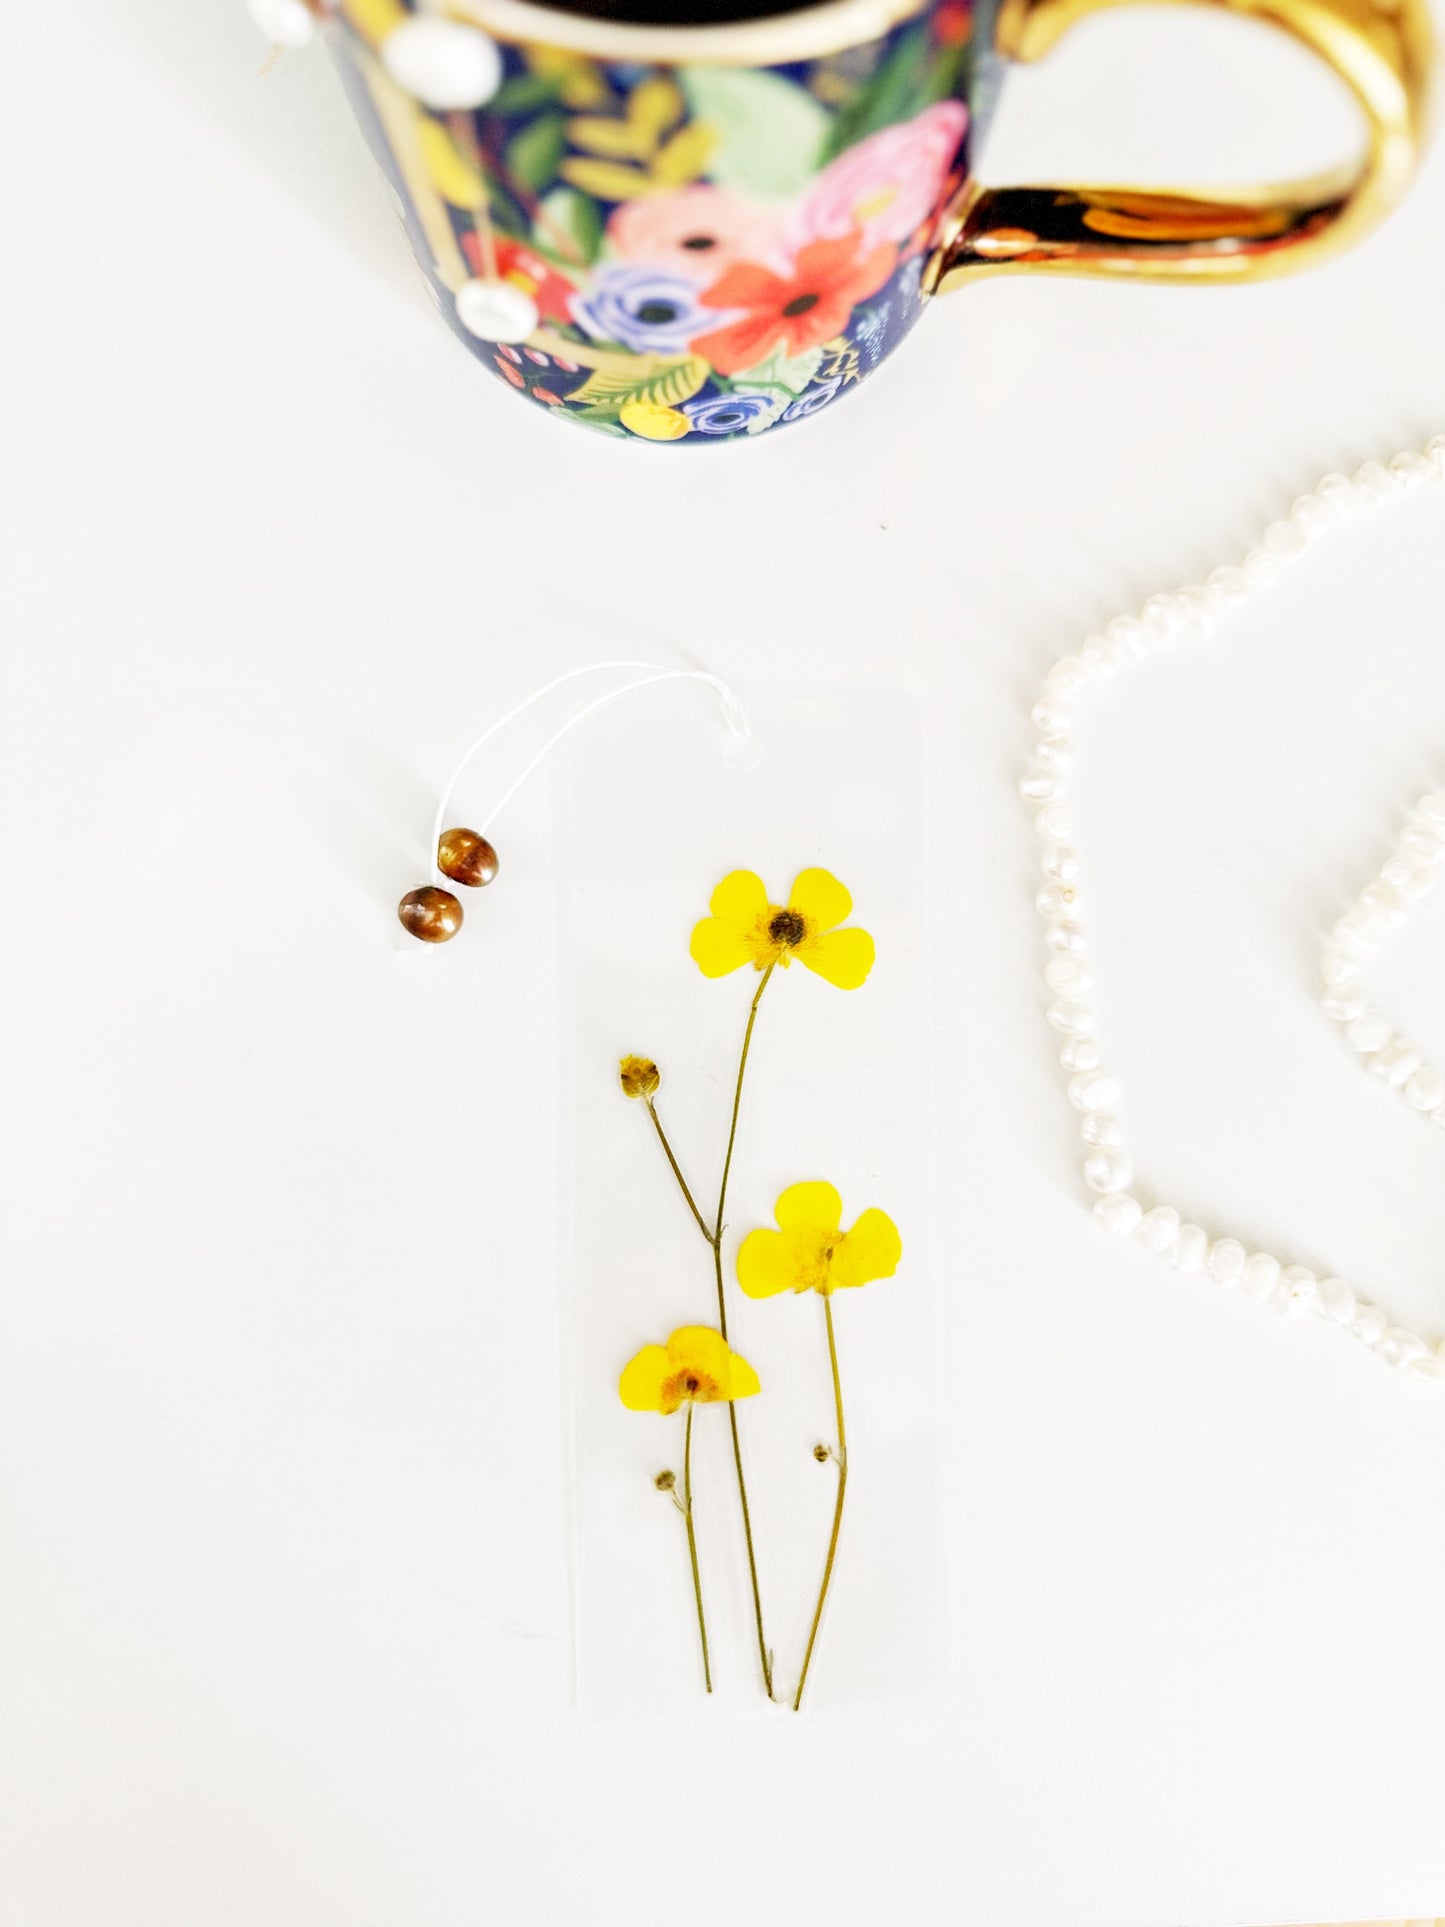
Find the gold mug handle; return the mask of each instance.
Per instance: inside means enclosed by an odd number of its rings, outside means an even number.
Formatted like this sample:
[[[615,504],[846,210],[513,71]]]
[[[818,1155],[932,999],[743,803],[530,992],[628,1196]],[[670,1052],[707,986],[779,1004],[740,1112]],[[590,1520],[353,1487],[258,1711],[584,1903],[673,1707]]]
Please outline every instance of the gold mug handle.
[[[1211,196],[1181,191],[1108,186],[990,188],[970,181],[952,208],[923,282],[927,292],[943,292],[981,276],[1017,270],[1121,276],[1180,283],[1252,280],[1313,264],[1359,239],[1401,197],[1424,143],[1432,37],[1426,0],[1191,0],[1271,23],[1313,48],[1343,78],[1363,108],[1369,136],[1362,161],[1316,178]],[[996,34],[1001,54],[1027,61],[1046,53],[1073,24],[1107,6],[1131,4],[1131,0],[1004,0]]]

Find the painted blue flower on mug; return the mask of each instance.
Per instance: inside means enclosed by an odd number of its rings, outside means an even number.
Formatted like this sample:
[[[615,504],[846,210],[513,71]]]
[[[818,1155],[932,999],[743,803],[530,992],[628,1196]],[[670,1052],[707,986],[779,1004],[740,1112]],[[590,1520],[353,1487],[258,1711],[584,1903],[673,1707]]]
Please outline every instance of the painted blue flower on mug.
[[[701,305],[698,287],[682,278],[647,266],[621,263],[599,269],[589,290],[573,302],[573,317],[593,340],[617,343],[634,353],[685,354],[692,339],[718,321],[717,311]]]
[[[813,414],[833,400],[842,386],[842,376],[836,376],[817,384],[808,390],[785,410],[781,419],[785,421],[795,421]]]
[[[778,394],[735,392],[728,394],[716,395],[684,404],[681,412],[687,417],[693,430],[704,435],[729,435],[748,430],[778,410]]]

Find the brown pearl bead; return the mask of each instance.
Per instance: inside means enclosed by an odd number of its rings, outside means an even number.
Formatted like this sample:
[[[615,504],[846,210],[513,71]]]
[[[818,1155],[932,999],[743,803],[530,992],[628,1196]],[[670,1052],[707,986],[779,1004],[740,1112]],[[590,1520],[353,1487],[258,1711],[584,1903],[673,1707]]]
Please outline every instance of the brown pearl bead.
[[[423,942],[440,943],[450,940],[462,926],[463,910],[460,902],[451,892],[429,884],[413,890],[402,898],[398,908],[399,919],[408,932]]]
[[[486,886],[497,876],[499,864],[497,854],[492,845],[478,833],[461,827],[448,830],[439,838],[437,864],[442,873],[452,880],[471,887]]]

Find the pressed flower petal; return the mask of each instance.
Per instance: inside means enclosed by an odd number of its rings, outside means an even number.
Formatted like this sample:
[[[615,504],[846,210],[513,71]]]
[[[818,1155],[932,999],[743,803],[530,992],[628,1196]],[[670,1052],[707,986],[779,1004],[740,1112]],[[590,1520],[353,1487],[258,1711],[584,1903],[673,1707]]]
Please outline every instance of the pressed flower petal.
[[[663,1388],[672,1371],[668,1351],[660,1345],[650,1345],[643,1348],[624,1369],[619,1384],[619,1393],[623,1404],[630,1410],[666,1412],[676,1409],[676,1402],[664,1403]]]
[[[901,1258],[902,1248],[900,1235],[892,1220],[881,1209],[866,1210],[835,1247],[831,1268],[831,1286],[836,1289],[862,1286],[868,1282],[893,1275]]]
[[[841,1223],[842,1199],[836,1188],[826,1181],[805,1181],[790,1186],[779,1196],[775,1208],[775,1217],[782,1231],[803,1231],[821,1234],[837,1231]]]
[[[727,1397],[734,1400],[754,1395],[760,1391],[760,1381],[756,1371],[749,1362],[734,1352],[730,1361],[730,1374],[727,1389]]]
[[[725,1386],[731,1355],[727,1343],[715,1329],[702,1326],[691,1326],[676,1329],[667,1340],[666,1354],[671,1372],[693,1372]]]
[[[823,933],[846,921],[852,911],[852,899],[847,889],[827,870],[820,868],[809,868],[800,873],[794,882],[789,899],[789,907],[801,913],[819,934]]]
[[[832,931],[805,941],[794,952],[799,962],[837,987],[845,989],[859,988],[866,980],[875,960],[875,943],[865,930],[851,927]]]
[[[755,959],[756,941],[747,937],[732,923],[711,917],[702,920],[694,927],[690,941],[690,954],[705,976],[715,979],[727,974]]]
[[[739,1285],[744,1293],[753,1298],[763,1298],[796,1289],[797,1267],[794,1249],[796,1240],[784,1233],[758,1228],[745,1237],[737,1253],[736,1268]]]
[[[767,893],[762,879],[753,871],[739,869],[728,874],[715,889],[708,906],[713,917],[734,923],[741,929],[754,930],[769,908]]]

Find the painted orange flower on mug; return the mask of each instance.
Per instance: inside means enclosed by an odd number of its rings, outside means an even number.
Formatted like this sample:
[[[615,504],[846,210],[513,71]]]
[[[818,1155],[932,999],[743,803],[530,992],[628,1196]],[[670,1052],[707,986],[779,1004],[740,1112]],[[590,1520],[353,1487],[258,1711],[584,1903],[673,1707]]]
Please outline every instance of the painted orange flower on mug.
[[[793,357],[836,337],[846,326],[855,307],[882,288],[896,266],[897,248],[887,243],[866,249],[861,231],[854,230],[839,237],[812,242],[800,248],[789,271],[781,273],[747,262],[732,265],[700,298],[705,306],[722,310],[744,309],[742,317],[715,331],[696,337],[691,347],[727,377],[753,367],[776,348]]]

